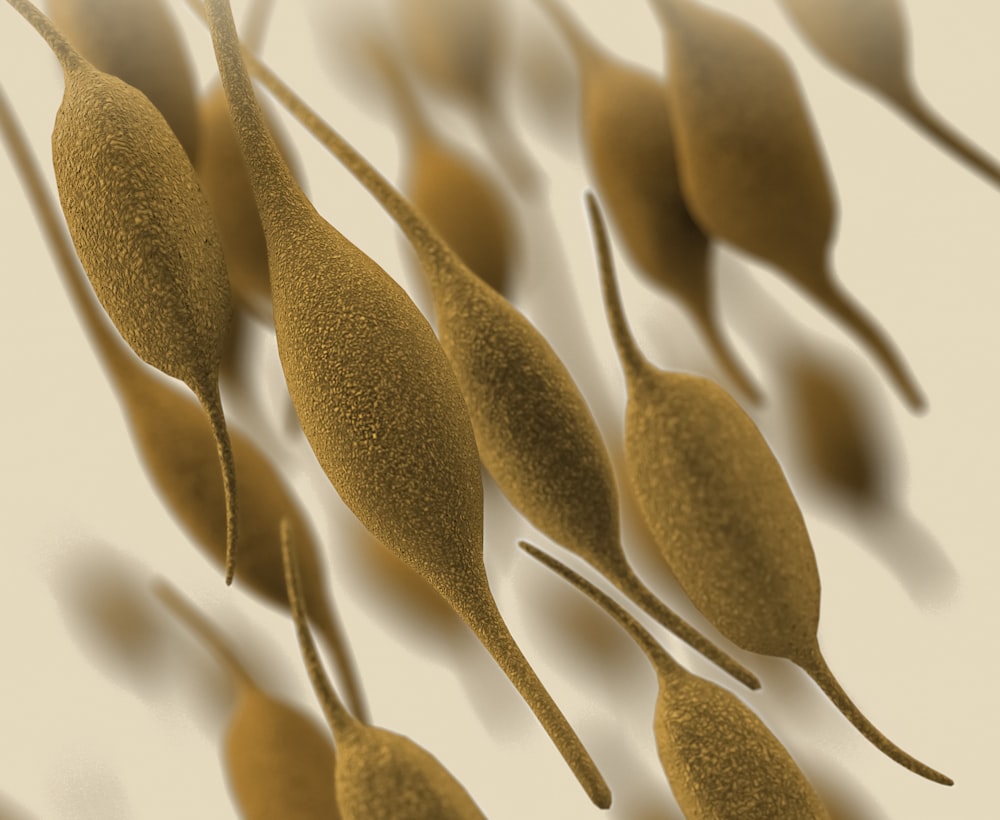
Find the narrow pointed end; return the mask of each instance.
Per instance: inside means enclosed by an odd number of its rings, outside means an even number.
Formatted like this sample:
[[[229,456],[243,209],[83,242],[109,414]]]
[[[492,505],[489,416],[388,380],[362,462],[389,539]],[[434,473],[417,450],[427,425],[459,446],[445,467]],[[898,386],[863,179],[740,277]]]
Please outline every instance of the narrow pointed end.
[[[232,585],[235,573],[238,548],[238,513],[235,459],[219,393],[217,375],[209,388],[194,390],[209,417],[218,452],[223,480],[226,509],[226,525],[227,533],[225,571],[225,582],[227,586]]]

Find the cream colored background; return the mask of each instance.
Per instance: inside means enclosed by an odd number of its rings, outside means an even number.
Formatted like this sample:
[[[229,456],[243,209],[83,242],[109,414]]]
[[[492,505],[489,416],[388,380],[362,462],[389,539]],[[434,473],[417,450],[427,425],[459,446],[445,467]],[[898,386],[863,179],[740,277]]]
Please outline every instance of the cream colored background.
[[[876,752],[787,665],[749,660],[765,679],[765,691],[745,697],[793,749],[822,788],[842,794],[852,816],[867,818],[987,818],[996,812],[996,586],[1000,565],[996,550],[998,369],[1000,191],[973,175],[816,61],[771,1],[715,2],[767,29],[800,69],[834,171],[842,210],[835,260],[839,275],[897,340],[931,399],[931,414],[914,419],[884,386],[879,396],[899,425],[909,466],[903,501],[945,549],[959,581],[953,596],[916,603],[849,530],[839,531],[824,510],[804,503],[824,583],[821,640],[833,670],[873,721],[904,748],[955,778],[952,790],[922,781]],[[314,709],[286,621],[222,584],[162,510],[137,464],[115,400],[69,306],[9,164],[0,161],[0,258],[4,287],[0,382],[4,385],[1,509],[4,563],[0,583],[0,794],[43,818],[232,817],[218,759],[220,724],[196,694],[199,685],[172,669],[142,687],[108,674],[77,643],[56,600],[56,582],[92,544],[107,544],[150,572],[168,576],[224,624],[280,659],[265,676],[274,687]],[[412,736],[440,757],[493,819],[598,817],[538,726],[480,652],[462,672],[448,668],[445,654],[399,630],[402,618],[372,604],[377,593],[353,553],[362,540],[301,441],[278,440],[330,552],[332,589],[352,637],[376,723]],[[529,537],[554,550],[488,492],[487,562],[501,608],[536,668],[588,744],[616,793],[611,818],[678,816],[654,756],[650,724],[654,684],[646,663],[607,622],[587,620],[609,654],[603,662],[586,643],[538,623],[555,597],[586,613],[573,596],[513,547],[516,537]],[[618,434],[622,385],[602,315],[581,198],[585,184],[578,153],[534,127],[524,78],[510,86],[512,107],[547,173],[550,216],[530,220],[536,234],[554,219],[569,271],[554,268],[560,252],[535,235],[519,293],[523,305],[580,377],[611,438]],[[994,2],[909,0],[916,76],[927,97],[980,144],[1000,154],[1000,120],[996,109],[1000,7]],[[329,74],[327,57],[339,49],[319,2],[280,4],[264,54],[275,68],[391,177],[399,162],[388,120]],[[393,226],[376,205],[296,124],[285,121],[308,171],[309,189],[326,218],[408,284]],[[0,78],[49,168],[48,139],[61,92],[60,77],[44,44],[12,9],[0,7]],[[720,264],[723,314],[765,388],[780,396],[752,323],[738,309],[765,289],[806,325],[855,354],[853,342],[764,269],[727,255]],[[700,361],[686,322],[664,297],[640,284],[619,254],[619,266],[630,314],[646,350],[665,367]],[[650,66],[662,64],[660,38],[646,2],[577,2],[579,17],[612,48]],[[203,81],[213,69],[208,37],[175,2]],[[564,288],[570,276],[592,341],[583,343]],[[518,37],[542,21],[529,2],[515,3]],[[267,395],[281,397],[276,355],[266,349]],[[476,707],[486,703],[494,716],[484,724]],[[659,589],[670,587],[641,559]],[[780,441],[775,412],[766,431]]]

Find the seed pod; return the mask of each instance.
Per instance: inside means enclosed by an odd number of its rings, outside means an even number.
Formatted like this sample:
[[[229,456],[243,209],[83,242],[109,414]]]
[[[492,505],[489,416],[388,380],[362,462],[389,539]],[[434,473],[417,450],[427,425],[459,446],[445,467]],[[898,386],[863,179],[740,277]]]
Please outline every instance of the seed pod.
[[[350,715],[335,694],[319,661],[302,605],[298,568],[289,543],[290,527],[282,524],[282,552],[285,563],[286,582],[300,648],[312,684],[326,716],[338,749],[335,778],[339,805],[345,820],[392,820],[396,818],[426,818],[430,820],[479,820],[485,817],[462,786],[434,756],[408,738],[383,729],[369,726]]]
[[[140,357],[164,373],[184,381],[197,396],[211,420],[226,490],[227,550],[226,582],[232,583],[237,539],[236,491],[232,452],[218,389],[219,366],[232,312],[227,276],[218,233],[190,162],[163,117],[142,93],[113,76],[102,73],[85,61],[28,0],[7,0],[45,39],[59,60],[65,76],[65,93],[56,118],[52,139],[55,174],[63,211],[80,259],[98,297],[117,329]]]
[[[609,456],[587,403],[558,356],[533,325],[505,299],[478,279],[391,184],[262,64],[247,57],[259,78],[367,188],[398,224],[418,254],[434,295],[442,346],[455,373],[471,416],[482,462],[517,509],[553,539],[591,562],[670,630],[753,689],[760,685],[757,679],[671,611],[642,583],[629,565],[621,546],[617,495]]]
[[[439,90],[453,97],[472,112],[475,124],[493,155],[518,188],[530,191],[539,184],[539,172],[507,120],[503,110],[500,81],[504,47],[503,40],[505,6],[495,0],[399,0],[398,15],[412,56],[421,76]]]
[[[822,801],[787,750],[748,706],[722,687],[690,673],[680,666],[635,619],[614,601],[565,565],[523,541],[520,547],[582,591],[607,612],[630,634],[652,663],[658,679],[659,692],[655,708],[653,727],[660,761],[678,803],[686,818],[731,818],[735,820],[773,820],[777,818],[815,818],[819,820],[830,817]]]
[[[373,40],[368,46],[372,57],[384,76],[402,123],[406,154],[403,188],[413,204],[475,274],[500,293],[508,294],[509,277],[515,254],[514,221],[502,191],[480,163],[443,139],[430,122],[415,93],[387,45]]]
[[[332,775],[337,762],[334,749],[327,736],[311,717],[267,693],[257,685],[230,647],[212,625],[170,585],[161,581],[154,586],[156,595],[214,654],[236,684],[238,692],[226,736],[224,758],[230,785],[244,820],[338,820],[342,817]]]
[[[753,422],[728,393],[707,378],[658,370],[643,356],[629,330],[617,289],[606,231],[595,199],[588,193],[588,205],[600,266],[606,307],[628,388],[625,440],[628,473],[644,519],[667,564],[692,602],[723,635],[745,650],[788,659],[806,671],[854,726],[873,744],[900,765],[935,782],[951,785],[953,780],[918,761],[890,741],[861,714],[831,673],[819,649],[820,582],[815,557],[802,515],[777,459]]]
[[[195,96],[195,77],[183,40],[171,14],[161,0],[47,0],[47,8],[56,27],[85,59],[101,71],[116,76],[145,94],[165,118],[192,161],[197,159],[198,127]]]
[[[429,324],[403,290],[378,265],[320,217],[293,180],[265,128],[242,57],[227,0],[212,0],[207,7],[220,72],[254,187],[268,245],[277,342],[289,392],[308,441],[334,487],[367,530],[426,578],[466,621],[524,697],[594,802],[607,807],[611,794],[586,750],[516,645],[491,595],[483,561],[483,494],[479,460],[469,415],[455,376]],[[472,276],[478,287],[500,298],[491,288]]]
[[[168,509],[208,558],[220,566],[225,564],[226,527],[223,484],[220,479],[211,429],[196,403],[158,377],[123,346],[96,305],[42,175],[11,110],[0,93],[0,127],[58,265],[63,282],[118,396],[141,462]],[[231,439],[245,503],[239,508],[243,584],[250,590],[280,606],[288,608],[281,557],[277,545],[280,518],[289,517],[296,535],[298,558],[305,570],[307,606],[311,617],[334,656],[352,708],[360,716],[366,712],[351,653],[327,595],[315,540],[303,511],[274,466],[253,441],[236,430]]]
[[[814,49],[833,66],[892,106],[940,145],[995,184],[1000,184],[1000,165],[940,117],[926,102],[914,84],[910,63],[910,50],[903,7],[898,0],[838,0],[834,2],[814,2],[810,0],[779,0],[779,4]]]
[[[582,136],[591,178],[621,242],[637,268],[654,283],[670,292],[688,313],[728,377],[755,403],[762,397],[719,326],[709,265],[710,241],[691,216],[683,200],[678,175],[672,125],[664,91],[665,79],[616,59],[589,37],[557,0],[539,0],[561,32],[574,55],[580,74],[580,105]]]
[[[925,401],[901,357],[873,318],[833,279],[828,258],[836,208],[825,162],[795,75],[784,56],[769,40],[743,23],[691,0],[654,0],[666,30],[670,80],[666,92],[675,134],[680,180],[688,207],[705,232],[768,262],[854,332],[880,362],[912,410],[923,410]]]

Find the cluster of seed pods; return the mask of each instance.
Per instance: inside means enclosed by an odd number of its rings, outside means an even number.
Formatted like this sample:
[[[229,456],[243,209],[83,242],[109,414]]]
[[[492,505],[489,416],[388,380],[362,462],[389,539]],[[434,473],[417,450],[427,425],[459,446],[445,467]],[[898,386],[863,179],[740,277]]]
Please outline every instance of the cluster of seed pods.
[[[663,34],[666,70],[632,64],[585,28],[569,0],[534,0],[525,6],[572,54],[578,73],[580,171],[594,192],[577,191],[578,241],[590,233],[596,250],[571,279],[605,314],[588,320],[592,342],[617,353],[613,384],[624,419],[597,419],[591,392],[608,388],[572,373],[544,332],[560,311],[578,310],[572,298],[544,310],[519,301],[520,283],[548,274],[529,265],[527,207],[539,207],[545,165],[510,121],[499,91],[501,4],[467,0],[391,3],[400,38],[376,31],[358,51],[395,109],[401,168],[399,191],[361,145],[342,137],[343,110],[281,78],[279,62],[258,58],[273,2],[254,1],[240,41],[229,0],[59,0],[42,12],[30,0],[7,0],[53,51],[66,82],[50,145],[56,185],[51,187],[18,126],[14,105],[0,97],[0,127],[69,297],[118,401],[138,459],[164,509],[227,581],[276,605],[289,650],[306,662],[282,667],[312,685],[319,702],[296,705],[247,670],[238,636],[225,637],[166,579],[150,590],[213,651],[238,692],[221,748],[223,782],[239,817],[484,818],[495,800],[523,817],[548,816],[504,765],[511,748],[488,754],[491,779],[506,803],[463,780],[431,734],[374,728],[386,704],[364,694],[372,686],[393,704],[413,701],[410,682],[357,637],[357,620],[337,616],[330,594],[351,584],[343,526],[318,537],[310,520],[353,518],[457,613],[512,685],[510,710],[529,707],[522,734],[534,748],[541,727],[552,741],[544,765],[578,793],[565,816],[672,816],[676,806],[689,818],[828,818],[842,816],[799,759],[802,741],[785,748],[768,696],[777,657],[798,665],[871,745],[913,774],[912,789],[953,784],[947,753],[908,739],[910,728],[848,698],[865,685],[855,670],[835,678],[818,646],[837,610],[819,616],[821,551],[779,458],[746,411],[776,399],[767,365],[744,356],[719,301],[715,270],[723,244],[789,279],[870,355],[913,411],[931,406],[882,326],[833,278],[834,180],[792,62],[762,31],[701,0],[649,1],[648,27]],[[521,547],[596,601],[640,645],[660,683],[643,762],[662,769],[657,808],[639,808],[587,710],[616,711],[585,678],[568,687],[538,655],[531,585],[511,594],[512,581],[533,574],[515,542],[542,537],[570,552],[617,589],[618,601],[543,550]],[[989,180],[994,162],[929,110],[914,89],[896,3],[842,4],[844,18],[789,0],[779,4],[823,57],[869,87]],[[615,248],[634,271],[687,314],[722,381],[672,368],[667,357],[644,353],[631,328],[614,264]],[[305,439],[283,441],[260,406],[244,412],[256,425],[226,424],[232,407],[263,400],[251,387],[230,395],[219,381],[227,356],[249,356],[233,319],[242,311],[260,324],[280,381],[278,405],[290,403]],[[799,446],[831,482],[860,497],[879,476],[831,398],[791,406],[816,428]],[[434,311],[424,316],[379,247],[362,248],[325,213],[330,192],[342,208],[363,200],[412,247]],[[472,150],[435,114],[434,89],[462,102],[480,128]],[[310,163],[311,193],[304,191],[289,145],[316,150],[294,119],[333,156]],[[346,604],[377,619],[379,591],[370,588]],[[300,501],[294,475],[314,477],[315,504]],[[311,631],[319,631],[338,680],[328,680]],[[454,721],[446,702],[427,700],[441,727]],[[893,47],[883,56],[860,33],[876,30]],[[208,69],[206,91],[197,94],[192,55]],[[644,538],[660,553],[654,569],[635,543]],[[223,606],[243,606],[239,593],[219,587]],[[892,766],[865,745],[866,767]],[[517,570],[501,581],[492,553]],[[943,724],[946,716],[927,706],[920,720]],[[802,382],[810,364],[804,354],[792,375]],[[565,633],[566,644],[586,644],[587,634]]]

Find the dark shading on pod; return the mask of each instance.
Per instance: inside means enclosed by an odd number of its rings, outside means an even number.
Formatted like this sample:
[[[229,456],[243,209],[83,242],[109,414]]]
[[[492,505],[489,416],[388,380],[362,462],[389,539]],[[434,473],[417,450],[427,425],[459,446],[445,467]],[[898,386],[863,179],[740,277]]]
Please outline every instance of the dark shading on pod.
[[[524,550],[582,591],[616,620],[638,644],[654,667],[660,687],[652,723],[660,760],[675,797],[686,818],[693,820],[829,820],[829,815],[817,793],[783,745],[745,703],[721,687],[686,671],[669,656],[644,628],[613,600],[566,566],[527,543],[520,542]]]
[[[223,483],[220,478],[211,428],[197,404],[152,371],[123,346],[96,305],[39,168],[6,100],[0,93],[0,127],[53,254],[65,287],[122,405],[132,439],[144,467],[167,508],[211,561],[222,567],[226,558],[226,524]],[[344,684],[352,710],[364,716],[365,705],[351,653],[326,592],[317,546],[304,512],[266,455],[246,436],[235,430],[231,440],[244,503],[240,505],[242,583],[250,590],[280,606],[288,608],[280,551],[277,546],[280,519],[289,518],[295,532],[299,560],[304,569],[307,605],[313,622],[326,640]]]
[[[664,92],[665,79],[615,58],[587,35],[558,0],[538,0],[566,39],[579,67],[581,130],[591,177],[622,244],[640,272],[678,299],[727,375],[754,402],[761,400],[760,392],[724,335],[717,318],[712,276],[709,268],[711,251],[709,239],[690,215],[683,198],[678,177],[672,123]]]
[[[707,234],[727,242],[771,264],[853,332],[876,357],[912,410],[923,410],[926,402],[901,356],[872,317],[833,279],[828,252],[835,222],[836,206],[824,157],[797,80],[786,58],[767,38],[740,21],[691,0],[653,0],[666,31],[669,81],[666,93],[674,128],[681,184],[688,207]]]
[[[63,211],[80,259],[98,298],[116,327],[135,352],[155,368],[186,383],[197,396],[211,420],[226,492],[227,552],[226,583],[231,583],[235,568],[237,537],[236,487],[232,452],[219,393],[219,368],[232,314],[229,285],[218,232],[188,157],[160,113],[142,92],[88,64],[34,5],[26,0],[7,0],[39,32],[59,59],[65,78],[65,90],[52,133],[53,165]]]
[[[228,1],[214,0],[206,6],[220,73],[257,198],[268,246],[276,333],[284,375],[303,430],[321,466],[348,507],[376,538],[426,578],[467,622],[528,703],[593,801],[602,806],[610,805],[610,793],[595,764],[517,646],[493,600],[483,561],[483,492],[479,458],[467,408],[449,363],[429,324],[403,290],[379,266],[321,217],[293,180],[266,129],[245,67]],[[500,298],[490,287],[468,274],[481,289]]]
[[[951,786],[952,780],[905,753],[867,720],[837,682],[821,654],[817,636],[820,612],[820,581],[811,542],[802,515],[777,459],[754,423],[730,395],[712,381],[693,375],[660,371],[639,350],[624,316],[605,227],[595,199],[588,193],[588,206],[598,255],[606,309],[628,388],[625,439],[627,469],[643,518],[673,574],[693,603],[720,632],[744,650],[788,659],[805,670],[844,715],[873,744],[900,765],[935,782]]]

